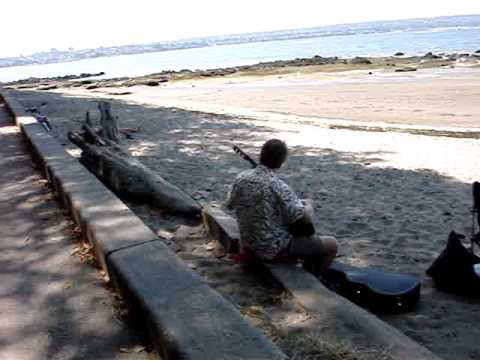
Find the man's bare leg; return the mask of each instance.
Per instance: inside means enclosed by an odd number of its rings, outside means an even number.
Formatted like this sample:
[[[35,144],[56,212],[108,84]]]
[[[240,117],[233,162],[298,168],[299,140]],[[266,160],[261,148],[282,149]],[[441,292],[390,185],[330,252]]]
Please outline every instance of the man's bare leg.
[[[326,270],[332,263],[337,253],[338,245],[336,238],[332,236],[312,236],[310,237],[304,237],[294,238],[290,249],[293,255],[308,260],[314,268],[316,272],[321,272]],[[313,201],[309,198],[301,199],[301,200],[305,207],[303,220],[306,222],[313,222],[314,213],[313,206]]]
[[[318,241],[322,242],[322,249],[323,254],[320,258],[319,271],[322,272],[326,270],[331,265],[333,261],[336,256],[338,248],[338,244],[336,238],[332,236],[318,236]]]
[[[338,246],[336,239],[332,236],[311,236],[309,237],[297,237],[293,238],[289,248],[289,256],[306,260],[304,261],[305,268],[316,274],[326,270],[331,264],[336,255]]]

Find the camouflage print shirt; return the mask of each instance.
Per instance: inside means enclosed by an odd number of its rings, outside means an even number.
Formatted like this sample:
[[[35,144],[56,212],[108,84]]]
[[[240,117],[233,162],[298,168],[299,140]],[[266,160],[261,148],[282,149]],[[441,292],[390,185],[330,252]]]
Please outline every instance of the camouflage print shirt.
[[[275,175],[275,171],[261,165],[253,169],[242,172],[236,178],[229,195],[227,206],[234,209],[238,221],[242,245],[260,258],[266,260],[271,260],[287,247],[291,239],[288,225],[304,216],[304,205],[288,185]]]

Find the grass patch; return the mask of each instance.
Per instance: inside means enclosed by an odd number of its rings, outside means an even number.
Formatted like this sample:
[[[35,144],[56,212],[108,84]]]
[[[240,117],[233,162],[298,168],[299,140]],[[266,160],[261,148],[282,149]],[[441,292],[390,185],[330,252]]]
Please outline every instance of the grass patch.
[[[340,342],[335,339],[321,338],[317,336],[308,334],[304,334],[298,335],[296,334],[283,337],[278,344],[281,348],[285,349],[291,360],[365,360],[369,359],[384,360],[392,360],[387,351],[381,353],[378,351],[353,348],[345,342]]]
[[[388,349],[380,351],[371,347],[367,348],[354,347],[346,341],[326,336],[323,336],[319,333],[313,333],[308,329],[289,329],[285,330],[277,327],[263,308],[259,306],[251,306],[241,308],[241,313],[251,321],[292,360],[394,360],[389,354]]]

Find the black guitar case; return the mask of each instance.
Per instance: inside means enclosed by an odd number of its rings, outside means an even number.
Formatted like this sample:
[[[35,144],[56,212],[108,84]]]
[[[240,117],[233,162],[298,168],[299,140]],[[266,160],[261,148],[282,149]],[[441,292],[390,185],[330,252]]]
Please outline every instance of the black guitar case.
[[[337,262],[333,262],[329,269],[324,273],[322,273],[322,280],[327,286],[356,304],[366,308],[375,313],[397,313],[412,310],[419,301],[421,284],[419,277],[409,274],[393,272],[388,272],[378,268],[358,267],[348,265]]]

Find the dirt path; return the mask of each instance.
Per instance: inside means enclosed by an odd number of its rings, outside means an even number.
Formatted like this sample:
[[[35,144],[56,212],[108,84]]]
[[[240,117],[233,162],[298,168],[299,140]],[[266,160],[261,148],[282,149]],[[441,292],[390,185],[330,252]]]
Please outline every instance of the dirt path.
[[[45,181],[34,168],[28,152],[17,127],[13,126],[4,106],[0,103],[0,293],[0,359],[36,359],[118,359],[147,360],[149,355],[142,348],[138,334],[127,328],[116,314],[112,304],[112,298],[93,268],[86,264],[81,264],[78,258],[71,255],[77,247],[74,242],[77,237],[72,231],[72,225],[59,207]]]

